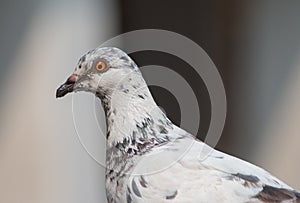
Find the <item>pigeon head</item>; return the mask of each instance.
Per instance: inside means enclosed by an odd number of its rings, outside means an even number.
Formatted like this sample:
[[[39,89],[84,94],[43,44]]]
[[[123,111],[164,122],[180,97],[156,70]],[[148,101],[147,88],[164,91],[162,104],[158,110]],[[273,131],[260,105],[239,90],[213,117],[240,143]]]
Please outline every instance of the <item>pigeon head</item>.
[[[93,93],[100,99],[106,116],[107,134],[108,146],[114,146],[126,139],[138,139],[137,136],[145,136],[146,131],[153,135],[154,132],[160,133],[164,129],[172,129],[171,123],[155,102],[143,77],[138,67],[130,57],[124,52],[117,48],[107,47],[102,47],[90,51],[81,57],[74,71],[64,84],[57,88],[56,97],[62,97],[69,93],[73,92],[84,91]]]
[[[62,97],[71,92],[81,91],[85,91],[95,93],[101,95],[112,93],[115,90],[125,86],[126,80],[131,80],[131,74],[141,75],[138,67],[128,55],[120,49],[112,47],[102,47],[90,51],[81,57],[73,73],[67,80],[67,81],[58,88],[56,93],[56,97]]]
[[[163,129],[167,129],[171,122],[167,118],[155,102],[143,77],[138,67],[130,57],[124,52],[116,48],[104,47],[91,50],[80,58],[75,70],[65,83],[58,88],[56,93],[56,97],[62,97],[69,93],[73,92],[84,91],[93,93],[100,99],[106,115],[107,135],[109,146],[113,146],[125,139],[137,139],[136,132],[142,132],[138,135],[144,135],[146,131],[153,134],[154,131],[160,132]]]

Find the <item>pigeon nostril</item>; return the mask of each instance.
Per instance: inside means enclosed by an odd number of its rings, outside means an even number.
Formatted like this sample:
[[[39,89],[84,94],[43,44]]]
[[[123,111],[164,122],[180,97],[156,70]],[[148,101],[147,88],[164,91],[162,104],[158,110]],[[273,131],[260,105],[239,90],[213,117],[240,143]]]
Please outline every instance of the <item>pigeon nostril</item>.
[[[78,77],[76,75],[72,75],[67,79],[66,84],[72,84],[76,82]]]

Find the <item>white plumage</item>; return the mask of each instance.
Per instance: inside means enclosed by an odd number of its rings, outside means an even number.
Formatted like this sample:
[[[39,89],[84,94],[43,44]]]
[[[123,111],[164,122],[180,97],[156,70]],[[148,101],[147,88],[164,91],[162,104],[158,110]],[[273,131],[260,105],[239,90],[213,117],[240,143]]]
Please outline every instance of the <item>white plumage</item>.
[[[143,199],[133,191],[133,202],[167,202],[171,199],[175,202],[260,202],[257,197],[265,185],[271,186],[275,188],[285,188],[292,191],[291,188],[262,169],[249,163],[223,153],[212,149],[203,143],[195,140],[191,137],[187,136],[169,144],[157,148],[143,158],[136,167],[133,174],[151,174],[147,175],[137,175],[131,177],[128,185],[131,186],[131,190],[134,191],[132,182],[135,181],[137,188]],[[141,176],[143,176],[146,187],[140,184]],[[275,200],[269,202],[276,202]]]
[[[105,111],[107,122],[107,160],[106,185],[108,202],[113,203],[131,202],[140,203],[181,202],[179,203],[201,202],[300,202],[300,194],[296,191],[261,168],[239,159],[215,150],[200,141],[195,140],[193,136],[173,124],[169,120],[156,104],[136,64],[122,50],[107,47],[93,50],[81,57],[73,74],[57,91],[57,97],[61,97],[72,91],[86,91],[94,93],[100,98]]]

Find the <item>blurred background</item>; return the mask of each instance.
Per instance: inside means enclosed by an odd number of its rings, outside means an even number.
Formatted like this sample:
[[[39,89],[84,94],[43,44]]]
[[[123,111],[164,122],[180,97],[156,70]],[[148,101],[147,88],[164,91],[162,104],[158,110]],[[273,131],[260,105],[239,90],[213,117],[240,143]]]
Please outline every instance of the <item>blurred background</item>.
[[[104,168],[95,162],[84,149],[76,135],[72,114],[72,97],[68,96],[60,100],[55,99],[56,88],[69,76],[81,55],[117,35],[131,30],[150,28],[170,30],[188,37],[200,45],[212,59],[217,67],[223,80],[227,96],[228,114],[223,134],[217,146],[218,149],[261,166],[296,189],[300,190],[300,164],[298,160],[300,135],[300,90],[300,1],[259,0],[249,1],[227,0],[188,1],[154,0],[150,1],[76,0],[55,0],[51,1],[39,0],[1,0],[0,17],[1,32],[0,77],[0,202],[24,202],[28,203],[51,202],[105,202],[104,179]],[[144,52],[131,55],[139,65],[157,64],[167,66],[172,69],[188,66],[175,57],[157,52]],[[197,136],[201,139],[205,137],[210,121],[210,104],[205,84],[200,80],[192,87],[196,92],[200,103],[201,117],[200,129]],[[152,87],[153,95],[175,123],[181,123],[176,104],[168,106],[168,100],[163,100],[164,90]],[[90,95],[87,100],[79,100],[79,108],[85,109],[94,98]],[[97,126],[91,126],[90,133],[98,133]],[[100,154],[104,144],[98,142]],[[83,126],[88,125],[86,120]]]

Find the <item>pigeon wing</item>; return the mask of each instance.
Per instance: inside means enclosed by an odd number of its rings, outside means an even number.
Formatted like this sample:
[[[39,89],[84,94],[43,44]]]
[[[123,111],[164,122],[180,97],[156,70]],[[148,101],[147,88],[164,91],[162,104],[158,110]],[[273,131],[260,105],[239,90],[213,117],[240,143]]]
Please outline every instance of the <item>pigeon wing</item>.
[[[300,194],[295,191],[290,187],[264,170],[254,165],[242,160],[215,150],[202,142],[196,141],[190,136],[183,136],[167,144],[156,148],[150,153],[144,156],[135,168],[134,172],[128,180],[127,189],[127,201],[140,202],[200,202],[232,202],[300,202]]]

